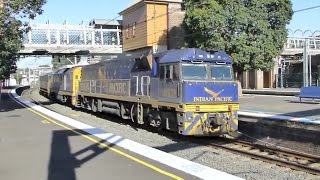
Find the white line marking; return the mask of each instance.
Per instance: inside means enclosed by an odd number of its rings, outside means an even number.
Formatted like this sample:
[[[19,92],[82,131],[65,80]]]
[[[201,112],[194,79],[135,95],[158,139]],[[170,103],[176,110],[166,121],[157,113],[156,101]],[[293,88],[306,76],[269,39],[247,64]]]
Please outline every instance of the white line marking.
[[[252,97],[256,96],[260,97],[258,96],[263,97],[275,97],[290,98],[298,98],[299,101],[299,98],[293,95],[286,95],[288,96],[284,95],[273,95],[269,94],[271,95],[265,94],[244,94],[243,96],[239,96],[239,98],[242,98],[246,96],[254,96]]]
[[[223,180],[243,179],[241,178],[209,167],[178,157],[173,155],[159,150],[133,141],[104,131],[100,129],[96,128],[62,115],[49,110],[23,99],[16,94],[16,90],[14,88],[11,93],[15,99],[37,111],[41,112],[54,119],[69,125],[77,129],[80,129],[90,134],[114,144],[118,146],[140,155],[156,161],[178,170],[179,170],[202,179],[225,179]],[[108,138],[113,137],[110,139]]]
[[[312,124],[316,124],[320,125],[320,120],[314,120],[306,118],[297,117],[289,116],[279,115],[269,114],[261,112],[260,113],[244,111],[239,111],[238,114],[239,115],[247,116],[252,117],[263,118],[267,118],[275,120],[288,121],[292,121],[296,122]]]

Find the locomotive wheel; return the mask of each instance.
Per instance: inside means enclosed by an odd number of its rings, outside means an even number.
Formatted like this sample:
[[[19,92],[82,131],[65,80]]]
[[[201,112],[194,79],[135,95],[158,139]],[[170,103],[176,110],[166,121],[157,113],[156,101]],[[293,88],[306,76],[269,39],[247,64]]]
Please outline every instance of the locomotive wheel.
[[[97,108],[98,112],[102,112],[103,104],[102,106],[102,101],[103,100],[99,99],[97,101]]]
[[[136,123],[141,125],[144,124],[143,117],[143,108],[142,104],[138,103],[136,104],[134,104],[132,105],[130,114],[131,116],[131,120]]]
[[[94,113],[96,113],[98,110],[98,104],[96,100],[94,99],[92,99],[91,102],[91,108]]]

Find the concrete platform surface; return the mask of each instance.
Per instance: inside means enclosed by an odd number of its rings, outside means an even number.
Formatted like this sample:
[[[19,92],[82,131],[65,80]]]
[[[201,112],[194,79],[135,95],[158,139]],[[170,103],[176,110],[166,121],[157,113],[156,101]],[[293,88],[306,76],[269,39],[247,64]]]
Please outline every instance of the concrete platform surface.
[[[291,96],[285,97],[287,96],[279,96],[257,95],[244,95],[239,98],[240,104],[240,111],[250,112],[257,113],[264,113],[282,116],[288,116],[306,118],[313,120],[320,120],[320,101],[315,99],[314,103],[311,99],[302,99],[301,104],[298,97]]]
[[[148,179],[151,177],[154,179],[172,179],[168,175],[160,173],[111,151],[108,147],[102,145],[103,141],[96,143],[87,140],[82,135],[60,127],[40,116],[31,112],[11,99],[7,93],[2,92],[2,100],[0,108],[0,147],[1,151],[0,172],[0,179],[26,179],[41,180],[46,179],[51,180],[60,179],[58,180],[93,179]],[[156,166],[171,174],[174,177],[179,177],[195,179],[196,178],[191,176],[147,159],[137,155],[132,155],[143,161]],[[125,150],[120,150],[128,154]]]
[[[0,171],[0,179],[32,179],[65,180],[94,179],[202,179],[198,177],[211,177],[206,179],[242,179],[235,176],[194,163],[172,155],[167,155],[163,152],[153,151],[152,148],[142,146],[137,143],[131,142],[132,149],[137,149],[142,147],[147,150],[143,155],[125,148],[122,144],[130,142],[126,139],[120,137],[93,127],[66,118],[61,115],[51,112],[51,116],[48,115],[50,111],[24,100],[13,92],[12,96],[8,91],[3,91],[0,107],[0,148],[1,152]],[[171,160],[171,164],[166,164],[156,160],[157,158]],[[173,168],[172,164],[176,164],[180,162],[186,162],[180,166],[186,168]],[[31,108],[17,103],[16,99],[31,107]],[[60,120],[64,118],[69,122],[67,124]],[[148,153],[156,157],[147,157]],[[102,135],[106,138],[97,138]]]

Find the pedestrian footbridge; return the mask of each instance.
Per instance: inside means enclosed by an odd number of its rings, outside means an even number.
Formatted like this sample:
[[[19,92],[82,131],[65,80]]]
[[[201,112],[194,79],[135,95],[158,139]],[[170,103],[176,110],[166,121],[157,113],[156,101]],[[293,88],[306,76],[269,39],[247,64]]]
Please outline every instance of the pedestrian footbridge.
[[[23,42],[24,48],[20,52],[21,55],[58,54],[76,54],[80,52],[90,52],[90,54],[116,54],[122,52],[122,42],[121,38],[122,34],[121,29],[96,29],[92,27],[83,25],[64,25],[42,24],[31,24],[31,29],[28,33],[23,36]]]
[[[312,55],[320,54],[320,37],[307,37],[301,38],[289,37],[287,40],[286,44],[284,45],[284,49],[282,53],[282,55],[292,55],[303,54],[305,49],[307,52],[307,54]]]
[[[24,47],[19,53],[23,55],[52,54],[76,54],[80,52],[90,52],[90,54],[116,54],[122,52],[122,34],[121,29],[97,29],[93,27],[85,25],[66,25],[44,24],[31,24],[31,31],[23,36],[23,43]],[[289,37],[284,45],[282,55],[291,55],[302,54],[304,51],[304,47],[306,47],[307,53],[310,55],[320,54],[320,37],[302,37],[304,38]]]

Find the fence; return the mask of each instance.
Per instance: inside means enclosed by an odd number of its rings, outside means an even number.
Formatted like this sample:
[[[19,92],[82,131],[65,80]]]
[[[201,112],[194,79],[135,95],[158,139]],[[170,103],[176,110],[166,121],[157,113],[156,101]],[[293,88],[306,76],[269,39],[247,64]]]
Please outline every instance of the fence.
[[[275,75],[276,85],[277,87],[292,88],[301,88],[303,85],[303,73],[284,73],[286,74],[282,74],[282,78],[280,74]],[[320,82],[320,74],[318,73],[311,73],[311,86],[319,86]],[[310,77],[310,74],[305,74],[309,77]],[[283,86],[280,85],[284,84],[283,85]],[[280,80],[282,79],[282,81]]]

